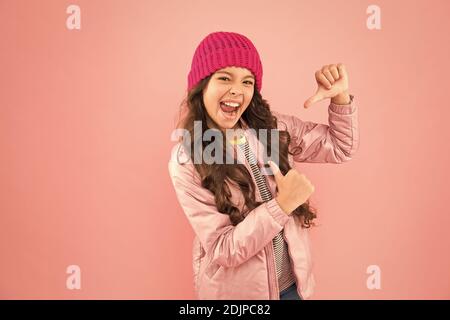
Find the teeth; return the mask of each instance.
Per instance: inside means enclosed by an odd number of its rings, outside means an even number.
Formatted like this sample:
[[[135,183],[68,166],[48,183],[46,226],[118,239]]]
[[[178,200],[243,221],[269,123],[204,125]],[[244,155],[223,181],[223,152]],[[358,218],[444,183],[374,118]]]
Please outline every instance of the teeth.
[[[221,102],[224,104],[231,107],[239,107],[240,105],[239,103],[229,102]]]

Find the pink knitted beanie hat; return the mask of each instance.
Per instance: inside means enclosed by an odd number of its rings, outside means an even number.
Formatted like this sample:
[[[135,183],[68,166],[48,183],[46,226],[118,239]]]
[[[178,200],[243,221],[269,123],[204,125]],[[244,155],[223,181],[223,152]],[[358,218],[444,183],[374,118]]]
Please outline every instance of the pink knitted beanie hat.
[[[190,90],[203,79],[218,70],[229,66],[244,67],[251,71],[255,77],[256,87],[259,92],[261,91],[263,70],[259,55],[253,43],[246,37],[240,34],[231,32],[214,32],[205,37],[196,48],[193,58],[190,71],[188,75],[188,90]]]

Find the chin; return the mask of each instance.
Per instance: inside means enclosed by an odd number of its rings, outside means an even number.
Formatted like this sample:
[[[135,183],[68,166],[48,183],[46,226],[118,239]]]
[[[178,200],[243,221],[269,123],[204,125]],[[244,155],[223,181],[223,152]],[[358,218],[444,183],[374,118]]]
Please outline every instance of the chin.
[[[229,129],[233,129],[235,127],[239,120],[232,123],[229,123],[223,124],[222,128]]]

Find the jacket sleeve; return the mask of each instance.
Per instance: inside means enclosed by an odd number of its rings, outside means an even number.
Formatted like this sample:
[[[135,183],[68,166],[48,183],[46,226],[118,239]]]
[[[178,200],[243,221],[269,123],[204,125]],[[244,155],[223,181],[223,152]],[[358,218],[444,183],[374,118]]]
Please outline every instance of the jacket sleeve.
[[[292,151],[300,150],[299,154],[295,155],[293,158],[295,162],[328,163],[341,163],[350,160],[358,148],[359,144],[358,112],[353,100],[354,96],[350,94],[351,100],[350,104],[341,105],[330,103],[328,110],[328,125],[307,121],[303,121],[295,116],[287,115],[274,111],[271,112],[277,117],[279,130],[286,130],[290,133],[291,141],[289,148]]]
[[[169,163],[169,173],[180,204],[189,222],[207,254],[213,256],[211,261],[225,267],[234,267],[243,263],[265,247],[282,229],[289,220],[289,216],[283,212],[274,198],[249,212],[245,219],[236,226],[232,225],[228,215],[220,213],[216,207],[213,193],[201,186],[199,176],[192,163],[181,164],[172,160]]]

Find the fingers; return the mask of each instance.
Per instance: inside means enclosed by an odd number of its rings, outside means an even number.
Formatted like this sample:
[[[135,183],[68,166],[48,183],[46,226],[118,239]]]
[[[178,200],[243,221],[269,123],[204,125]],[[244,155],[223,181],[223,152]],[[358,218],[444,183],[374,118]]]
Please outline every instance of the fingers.
[[[341,63],[337,64],[334,64],[326,65],[321,68],[321,70],[316,71],[315,75],[317,82],[324,86],[325,88],[330,89],[335,82],[339,80],[342,76],[346,75],[346,73],[345,66]]]
[[[324,86],[325,88],[330,89],[332,85],[331,85],[330,81],[326,78],[325,74],[322,73],[322,71],[317,71],[316,74],[316,78],[317,82],[318,82]]]
[[[337,66],[335,65],[329,65],[329,69],[334,79],[337,80],[340,78]]]
[[[329,66],[324,66],[322,69],[322,73],[326,78],[331,85],[333,85],[335,81],[335,80],[329,68]]]
[[[342,78],[346,78],[347,76],[347,71],[345,65],[341,63],[340,62],[337,66],[339,73],[340,77]]]

